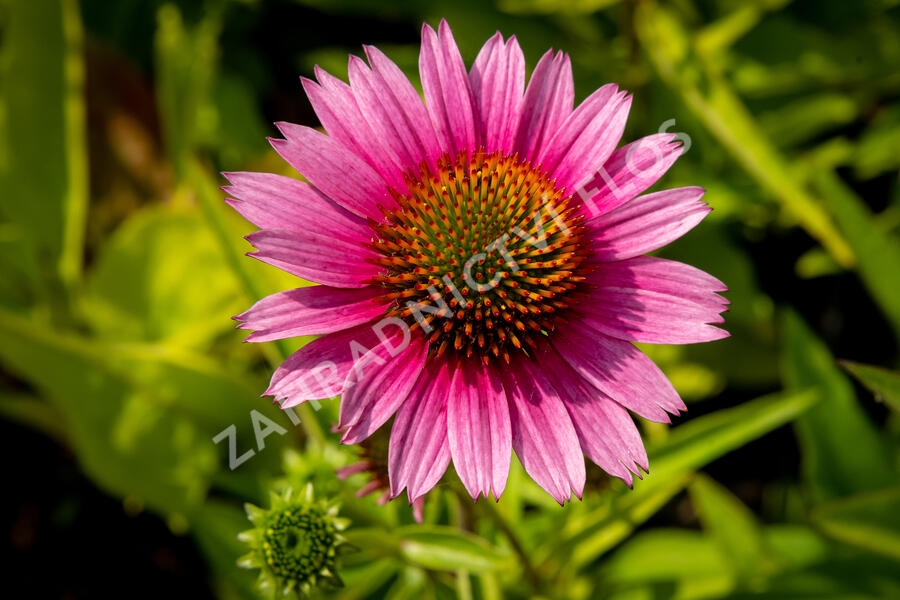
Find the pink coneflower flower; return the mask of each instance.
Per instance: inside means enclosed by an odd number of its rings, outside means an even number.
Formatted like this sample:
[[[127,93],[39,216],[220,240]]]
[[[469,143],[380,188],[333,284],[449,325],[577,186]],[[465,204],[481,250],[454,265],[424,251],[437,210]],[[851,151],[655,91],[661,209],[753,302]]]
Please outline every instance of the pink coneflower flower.
[[[686,408],[664,374],[632,342],[676,344],[715,340],[729,335],[709,323],[720,323],[727,301],[715,293],[727,289],[716,279],[684,263],[644,256],[685,234],[708,213],[701,188],[687,187],[640,195],[667,170],[682,151],[671,134],[655,134],[618,149],[632,98],[612,84],[601,87],[575,108],[569,56],[547,51],[526,83],[524,56],[515,38],[491,37],[468,72],[446,21],[436,31],[425,25],[419,62],[425,102],[395,64],[375,47],[365,46],[367,61],[350,56],[349,85],[317,68],[317,80],[302,83],[326,132],[287,123],[276,124],[285,138],[270,140],[277,152],[310,182],[262,173],[228,173],[230,204],[262,230],[247,237],[257,249],[251,256],[320,285],[282,292],[263,299],[237,318],[253,342],[312,334],[324,334],[292,355],[275,373],[267,392],[285,407],[341,394],[340,426],[345,444],[364,440],[393,417],[388,460],[391,495],[406,491],[413,502],[439,482],[451,460],[469,494],[500,497],[505,487],[513,449],[530,476],[561,503],[584,490],[584,455],[628,484],[648,468],[647,456],[629,411],[658,422]]]

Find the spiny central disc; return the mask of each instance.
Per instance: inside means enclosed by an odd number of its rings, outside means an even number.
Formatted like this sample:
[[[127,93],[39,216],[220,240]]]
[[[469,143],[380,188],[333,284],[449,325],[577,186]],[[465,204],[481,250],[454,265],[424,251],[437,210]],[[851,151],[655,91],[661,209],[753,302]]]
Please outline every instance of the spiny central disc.
[[[392,303],[387,315],[403,318],[411,328],[420,327],[427,336],[433,355],[439,356],[452,347],[468,356],[478,354],[486,361],[497,356],[509,361],[511,349],[535,348],[537,340],[553,331],[582,290],[587,257],[579,208],[570,196],[564,196],[542,170],[517,157],[479,151],[470,156],[462,151],[455,160],[445,157],[438,164],[436,176],[423,164],[418,179],[407,178],[407,192],[390,191],[400,208],[384,210],[384,222],[369,221],[377,236],[367,246],[381,254],[375,261],[387,271],[372,280],[387,289],[384,299]]]

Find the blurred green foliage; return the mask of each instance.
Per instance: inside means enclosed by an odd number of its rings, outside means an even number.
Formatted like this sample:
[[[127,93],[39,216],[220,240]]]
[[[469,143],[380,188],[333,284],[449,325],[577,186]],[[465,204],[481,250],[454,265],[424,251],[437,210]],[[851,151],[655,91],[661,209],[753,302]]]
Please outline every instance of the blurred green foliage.
[[[674,0],[366,1],[362,0],[123,2],[96,0],[3,0],[0,22],[0,414],[44,433],[72,451],[84,473],[104,492],[165,519],[174,535],[190,535],[209,566],[215,591],[222,598],[254,598],[253,574],[236,568],[245,500],[260,503],[270,485],[314,483],[319,496],[343,499],[352,545],[336,598],[881,598],[900,597],[900,374],[896,373],[900,307],[900,6],[896,1]],[[550,45],[571,52],[579,99],[606,81],[617,81],[636,96],[626,138],[654,133],[668,119],[692,138],[690,148],[661,185],[703,185],[715,210],[705,223],[662,253],[706,269],[730,285],[729,340],[698,346],[648,348],[693,408],[684,421],[671,427],[642,422],[652,470],[632,491],[592,470],[583,501],[560,508],[515,463],[502,502],[471,504],[452,473],[427,500],[424,525],[416,525],[402,500],[380,507],[353,494],[365,481],[360,474],[340,482],[333,470],[354,462],[357,453],[329,433],[338,401],[299,410],[299,424],[258,397],[272,368],[305,340],[245,346],[229,318],[263,295],[303,284],[243,256],[250,227],[224,205],[217,170],[290,171],[263,142],[271,120],[296,118],[315,123],[294,76],[310,76],[314,63],[345,77],[347,54],[366,42],[381,45],[416,82],[417,27],[447,17],[468,62],[494,30],[518,36],[531,67]],[[231,471],[228,443],[212,439],[233,424],[237,455],[253,456]],[[837,285],[836,297],[816,297]],[[739,452],[745,461],[721,462]]]

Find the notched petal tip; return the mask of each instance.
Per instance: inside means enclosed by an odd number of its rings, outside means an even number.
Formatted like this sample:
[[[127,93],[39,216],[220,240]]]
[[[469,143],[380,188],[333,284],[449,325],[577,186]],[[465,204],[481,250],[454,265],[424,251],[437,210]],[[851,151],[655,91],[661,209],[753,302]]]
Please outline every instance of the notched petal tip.
[[[318,82],[304,76],[301,76],[300,79],[302,88],[309,98],[312,99],[312,97],[321,91],[322,86]]]
[[[707,190],[700,186],[686,186],[682,189],[686,190],[690,190],[695,193],[698,194],[697,199],[701,198],[705,194]]]
[[[280,153],[280,149],[284,148],[290,144],[286,139],[269,136],[267,136],[266,139],[270,146],[278,152]]]
[[[710,337],[709,341],[719,341],[731,337],[731,333],[729,331],[710,325],[710,329],[713,330]],[[717,322],[724,323],[724,318]],[[726,311],[722,311],[727,313],[727,308]]]
[[[442,18],[439,24],[438,30],[441,35],[452,35],[452,31],[446,18]]]
[[[348,69],[360,69],[365,71],[369,69],[369,65],[360,57],[356,55],[350,55],[348,58]]]
[[[380,49],[373,45],[363,45],[363,50],[366,57],[373,70],[376,70],[376,64],[384,61],[391,61]]]
[[[275,126],[284,137],[284,142],[288,141],[290,137],[289,133],[291,129],[298,127],[298,125],[285,121],[277,121],[273,123]],[[271,144],[273,138],[268,138]]]

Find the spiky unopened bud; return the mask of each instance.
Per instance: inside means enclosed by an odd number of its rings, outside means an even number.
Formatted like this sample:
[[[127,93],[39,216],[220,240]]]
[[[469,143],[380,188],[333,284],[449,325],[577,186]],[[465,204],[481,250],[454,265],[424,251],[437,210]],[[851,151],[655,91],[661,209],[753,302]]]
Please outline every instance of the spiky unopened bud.
[[[251,551],[238,560],[241,567],[260,569],[259,585],[262,590],[285,595],[295,592],[300,598],[308,595],[314,586],[339,587],[342,583],[337,573],[339,559],[345,540],[340,533],[346,526],[346,521],[338,517],[338,505],[331,503],[314,501],[312,484],[308,484],[299,498],[289,487],[283,494],[272,494],[270,508],[266,510],[248,503],[245,508],[254,528],[240,533],[239,538],[251,546]]]

